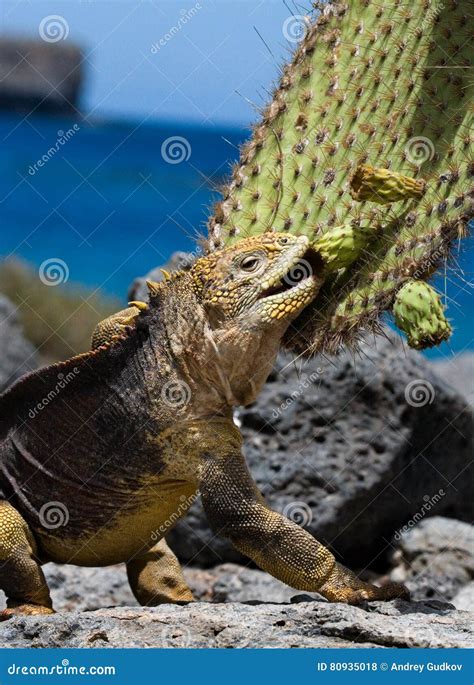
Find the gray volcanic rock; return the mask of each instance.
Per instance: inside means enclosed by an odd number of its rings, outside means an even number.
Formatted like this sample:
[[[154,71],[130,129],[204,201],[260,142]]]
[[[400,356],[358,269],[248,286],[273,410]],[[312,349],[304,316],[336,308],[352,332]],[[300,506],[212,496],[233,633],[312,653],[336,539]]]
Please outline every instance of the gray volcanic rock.
[[[392,563],[396,564],[390,575],[392,580],[405,583],[410,590],[414,599],[422,599],[452,600],[455,605],[467,601],[467,595],[455,601],[455,596],[474,578],[474,526],[462,522],[437,516],[423,520],[413,527],[407,527],[395,543],[398,548],[392,558]]]
[[[81,567],[48,563],[43,567],[55,610],[62,612],[95,610],[108,607],[127,606],[136,606],[137,603],[130,589],[124,564],[95,568]],[[196,600],[210,602],[289,602],[300,593],[262,571],[228,563],[210,569],[201,569],[187,566],[184,570],[184,576],[191,589]],[[0,610],[5,607],[5,597],[0,593]]]
[[[56,37],[47,31],[60,31],[56,35],[57,41],[52,42],[1,37],[0,42],[0,108],[23,110],[75,112],[82,81],[82,57],[80,49],[73,45],[62,42],[58,36],[67,37],[68,27],[64,19],[60,17],[56,25],[51,16],[49,26],[46,21],[42,28],[45,36]]]
[[[432,602],[415,604],[399,600],[387,603],[375,603],[357,607],[320,601],[304,602],[290,605],[264,604],[251,606],[237,603],[225,604],[192,604],[185,606],[162,605],[155,608],[130,607],[36,617],[16,617],[0,624],[0,647],[20,648],[135,647],[243,648],[264,647],[282,648],[297,647],[459,647],[472,647],[472,635],[468,632],[472,614],[454,610],[450,605]]]
[[[465,399],[436,375],[431,364],[419,353],[406,349],[398,337],[388,332],[387,339],[381,337],[362,345],[360,356],[354,359],[348,351],[333,359],[318,358],[302,363],[293,363],[291,357],[281,355],[274,371],[255,404],[238,412],[237,418],[245,438],[245,454],[251,471],[260,489],[272,507],[300,523],[350,565],[360,567],[383,561],[394,533],[415,515],[429,498],[437,501],[428,515],[446,515],[465,520],[471,518],[471,462],[472,412]],[[167,538],[182,561],[205,566],[243,559],[227,542],[210,531],[201,507],[197,501],[184,521],[180,521]]]
[[[5,297],[0,296],[0,392],[2,392],[14,381],[22,375],[27,372],[35,369],[38,365],[36,353],[34,346],[24,338],[20,321],[15,308]]]
[[[433,365],[436,372],[450,385],[467,398],[472,406],[474,403],[474,352],[465,352],[451,358],[433,361]]]

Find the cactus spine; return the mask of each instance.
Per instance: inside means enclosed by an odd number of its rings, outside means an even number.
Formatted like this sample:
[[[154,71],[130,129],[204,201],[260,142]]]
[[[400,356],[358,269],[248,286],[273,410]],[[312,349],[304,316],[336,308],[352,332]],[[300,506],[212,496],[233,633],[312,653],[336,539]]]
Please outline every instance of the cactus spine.
[[[341,344],[352,344],[364,329],[376,329],[380,313],[392,307],[398,292],[408,280],[428,278],[446,258],[453,240],[463,233],[472,213],[470,180],[474,172],[471,142],[472,116],[468,108],[471,47],[469,41],[468,0],[420,0],[408,3],[397,0],[355,0],[325,4],[316,22],[310,25],[290,64],[285,66],[272,100],[247,143],[209,223],[208,251],[269,230],[308,234],[317,249],[326,250],[327,278],[316,301],[302,314],[288,334],[286,346],[297,351],[336,351]],[[420,347],[425,337],[411,337]],[[357,234],[356,226],[372,227]]]

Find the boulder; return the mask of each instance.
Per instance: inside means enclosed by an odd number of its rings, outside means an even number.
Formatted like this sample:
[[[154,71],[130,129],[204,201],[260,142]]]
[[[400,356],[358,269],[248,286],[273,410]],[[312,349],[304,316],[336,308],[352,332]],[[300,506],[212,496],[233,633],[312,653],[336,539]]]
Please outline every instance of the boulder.
[[[14,381],[25,373],[35,369],[38,365],[37,355],[34,346],[24,338],[20,321],[15,308],[5,297],[0,296],[0,392],[2,392]]]
[[[394,538],[397,549],[393,555],[392,562],[395,566],[390,575],[392,580],[405,583],[410,590],[414,599],[435,599],[444,601],[451,600],[459,608],[465,607],[469,597],[467,589],[459,598],[459,593],[466,587],[474,576],[474,527],[461,521],[435,516],[421,521],[415,526],[408,525]]]
[[[23,648],[117,648],[169,647],[188,648],[276,648],[401,647],[453,647],[464,648],[473,644],[469,629],[472,613],[453,610],[452,605],[433,602],[415,604],[399,600],[386,603],[379,602],[357,607],[320,601],[306,601],[293,604],[191,604],[186,606],[162,605],[156,608],[128,607],[36,617],[16,617],[0,624],[0,647]]]
[[[62,42],[70,31],[65,18],[52,16],[44,18],[39,27],[40,35],[44,35],[44,40],[34,40],[4,37],[0,38],[0,108],[12,109],[22,111],[34,109],[38,111],[75,113],[83,78],[82,57],[80,49],[72,44]]]
[[[435,359],[433,363],[434,368],[437,374],[441,376],[445,381],[465,397],[473,406],[474,402],[474,352],[464,352],[446,359]]]

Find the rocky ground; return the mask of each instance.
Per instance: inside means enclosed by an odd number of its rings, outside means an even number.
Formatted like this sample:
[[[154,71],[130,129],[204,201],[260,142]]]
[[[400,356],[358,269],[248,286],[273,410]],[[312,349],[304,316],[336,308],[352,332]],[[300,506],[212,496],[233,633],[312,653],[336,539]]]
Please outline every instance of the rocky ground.
[[[235,415],[245,436],[247,461],[267,501],[329,545],[339,557],[369,580],[406,582],[412,593],[412,602],[371,603],[357,607],[327,603],[317,595],[302,595],[255,568],[210,531],[198,504],[174,531],[169,540],[185,565],[185,576],[199,603],[180,607],[166,605],[152,609],[138,607],[128,587],[124,566],[94,569],[47,565],[45,570],[58,614],[48,617],[15,618],[0,625],[0,646],[69,647],[183,646],[236,647],[424,647],[465,647],[472,643],[474,552],[473,528],[468,522],[472,513],[472,412],[466,397],[472,390],[472,354],[436,365],[416,353],[406,350],[394,335],[365,345],[356,360],[348,354],[329,360],[319,357],[301,367],[282,355],[258,403]],[[36,362],[34,351],[22,336],[21,327],[9,302],[0,300],[0,385],[4,387]]]

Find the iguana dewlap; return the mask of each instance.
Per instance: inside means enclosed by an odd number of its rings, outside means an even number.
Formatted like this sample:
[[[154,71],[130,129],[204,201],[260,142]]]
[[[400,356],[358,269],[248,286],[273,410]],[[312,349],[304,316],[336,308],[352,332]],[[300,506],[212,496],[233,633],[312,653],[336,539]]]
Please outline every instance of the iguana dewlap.
[[[50,613],[53,608],[41,565],[49,561],[94,566],[125,562],[132,589],[140,604],[193,600],[176,558],[166,544],[165,535],[199,493],[211,526],[268,572],[298,590],[319,592],[331,601],[357,602],[364,599],[388,599],[406,594],[404,587],[393,584],[380,588],[361,582],[355,575],[335,562],[333,555],[301,527],[269,508],[255,486],[242,456],[242,438],[232,419],[232,407],[253,402],[270,372],[282,338],[296,316],[316,295],[321,282],[321,263],[304,236],[270,234],[244,240],[234,246],[197,260],[189,271],[177,273],[161,284],[151,284],[148,308],[133,302],[131,308],[106,320],[94,333],[94,350],[24,377],[0,397],[0,564],[0,588],[6,592],[8,607],[2,615]],[[297,277],[304,259],[303,279]]]

